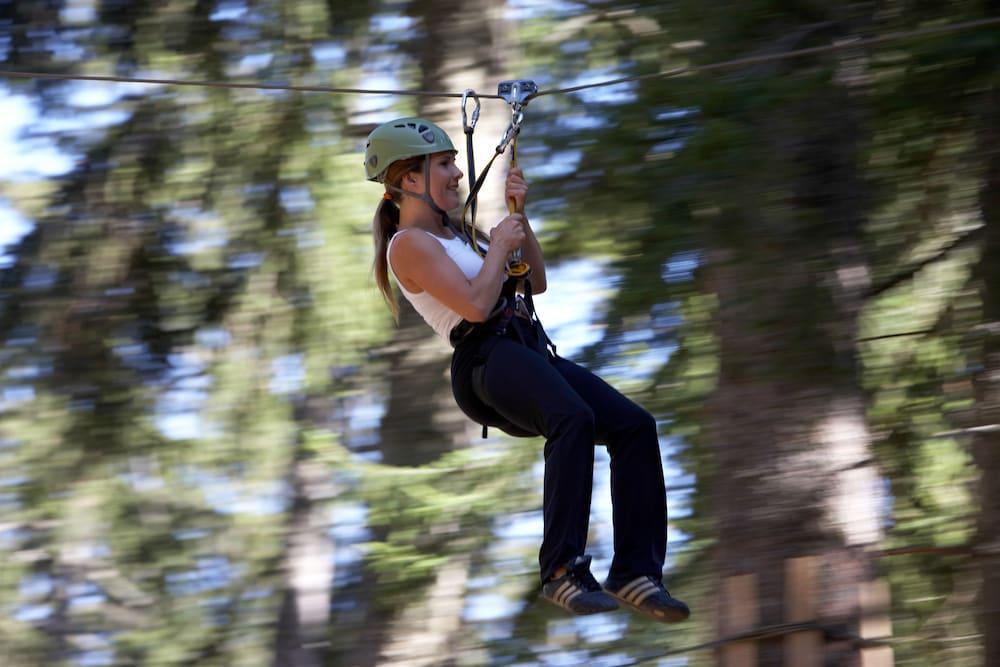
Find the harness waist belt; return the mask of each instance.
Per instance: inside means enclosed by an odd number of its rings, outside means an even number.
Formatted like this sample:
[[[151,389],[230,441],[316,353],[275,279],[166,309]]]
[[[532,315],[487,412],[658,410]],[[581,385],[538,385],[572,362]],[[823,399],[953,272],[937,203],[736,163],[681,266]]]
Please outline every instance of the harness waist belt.
[[[475,331],[479,323],[474,323],[464,319],[450,330],[449,341],[453,348],[457,347],[461,342]]]
[[[482,322],[473,322],[463,319],[449,332],[449,341],[452,347],[456,347],[465,339],[478,330],[494,323],[503,315],[506,304],[506,298],[502,296],[488,318]],[[528,306],[524,299],[516,296],[513,316],[532,322],[533,318]]]

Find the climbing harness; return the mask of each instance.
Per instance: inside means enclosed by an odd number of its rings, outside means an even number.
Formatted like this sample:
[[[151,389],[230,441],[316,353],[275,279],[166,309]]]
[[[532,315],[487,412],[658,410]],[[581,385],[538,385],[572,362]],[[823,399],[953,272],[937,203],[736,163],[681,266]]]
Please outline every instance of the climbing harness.
[[[450,342],[455,348],[471,336],[479,337],[484,348],[480,351],[485,359],[496,341],[512,330],[521,344],[527,344],[527,339],[521,328],[521,323],[534,330],[538,351],[544,355],[551,349],[552,356],[556,356],[556,347],[548,337],[535,311],[530,279],[531,267],[523,261],[522,252],[520,248],[512,252],[506,267],[507,276],[496,305],[484,322],[475,323],[463,320],[451,331]],[[517,141],[524,118],[524,109],[530,99],[539,93],[537,85],[532,80],[511,80],[498,83],[498,95],[511,106],[511,119],[496,147],[494,154],[480,174],[476,175],[473,142],[473,136],[479,113],[479,98],[473,89],[467,89],[463,95],[461,105],[463,127],[466,137],[470,181],[472,185],[462,212],[461,224],[464,236],[481,256],[485,254],[477,243],[476,213],[477,197],[494,162],[509,146],[511,150],[511,168],[517,168]],[[473,370],[473,390],[482,397],[485,392],[482,386],[484,364]],[[522,213],[512,197],[507,202],[508,213]],[[470,97],[476,102],[470,121],[467,106]],[[519,314],[524,321],[515,326],[510,325]],[[518,284],[522,286],[522,297],[517,296]],[[487,437],[487,425],[483,423],[483,437]]]

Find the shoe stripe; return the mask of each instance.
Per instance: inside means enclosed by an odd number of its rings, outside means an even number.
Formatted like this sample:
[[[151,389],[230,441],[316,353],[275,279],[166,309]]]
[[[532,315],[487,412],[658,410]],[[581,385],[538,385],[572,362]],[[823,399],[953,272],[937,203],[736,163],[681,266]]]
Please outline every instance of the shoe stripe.
[[[569,603],[578,596],[584,592],[580,589],[576,589],[574,592],[567,597],[563,604],[569,609]]]
[[[570,582],[567,582],[565,589],[561,591],[558,597],[559,604],[565,604],[568,600],[575,592],[579,590],[575,585]]]
[[[652,595],[658,591],[658,587],[654,585],[652,588],[647,590],[643,593],[637,596],[633,603],[637,606],[641,605],[648,597]]]
[[[641,577],[640,579],[636,579],[629,582],[617,590],[616,595],[623,598],[630,593],[633,588],[642,583],[645,579]]]
[[[552,596],[555,601],[561,604],[561,599],[563,595],[568,589],[572,588],[572,583],[569,581],[565,581],[554,593]]]
[[[640,577],[627,584],[616,593],[621,597],[628,598],[634,590],[643,585],[649,583],[649,579],[645,577]]]
[[[657,591],[657,586],[651,582],[646,581],[644,585],[635,588],[629,595],[625,596],[625,599],[632,604],[638,605],[642,599],[645,599],[652,592]]]

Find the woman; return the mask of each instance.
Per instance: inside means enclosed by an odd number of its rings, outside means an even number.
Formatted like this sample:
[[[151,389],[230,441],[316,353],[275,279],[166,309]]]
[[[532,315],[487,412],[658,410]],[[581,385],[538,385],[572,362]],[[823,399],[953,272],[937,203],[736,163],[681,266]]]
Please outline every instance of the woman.
[[[386,191],[374,219],[376,280],[394,315],[399,316],[387,274],[391,270],[405,297],[440,336],[455,345],[451,368],[453,393],[464,412],[480,423],[496,426],[513,435],[546,437],[543,506],[544,534],[539,556],[543,598],[572,612],[586,614],[615,610],[619,601],[662,622],[679,622],[689,616],[687,605],[671,596],[661,583],[667,537],[666,499],[656,425],[651,415],[585,369],[547,350],[547,339],[520,298],[505,327],[498,325],[497,309],[509,254],[519,247],[532,270],[531,282],[537,294],[547,289],[543,255],[526,217],[515,212],[491,229],[486,252],[472,248],[486,238],[468,239],[453,226],[446,212],[461,205],[458,187],[463,174],[455,162],[456,150],[444,130],[421,118],[403,118],[381,125],[369,135],[365,159],[367,178],[384,184]],[[590,557],[584,555],[589,521],[595,441],[606,444],[610,453],[615,555],[603,589],[589,572]],[[520,170],[511,168],[506,180],[506,196],[523,212],[528,187]]]

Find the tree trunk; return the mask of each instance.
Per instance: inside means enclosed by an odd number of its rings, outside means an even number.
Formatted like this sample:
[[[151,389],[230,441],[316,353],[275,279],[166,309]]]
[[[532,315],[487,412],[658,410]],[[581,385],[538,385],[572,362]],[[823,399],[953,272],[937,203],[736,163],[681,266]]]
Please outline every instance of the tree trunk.
[[[781,272],[785,282],[761,280],[759,267],[750,264],[713,267],[722,311],[717,329],[722,360],[718,387],[711,405],[717,476],[713,483],[714,508],[718,521],[718,570],[721,577],[750,573],[757,575],[761,626],[786,622],[784,575],[787,559],[809,555],[820,556],[826,577],[816,603],[821,622],[856,629],[860,624],[856,608],[863,584],[872,578],[871,563],[862,548],[879,541],[879,499],[876,474],[872,467],[864,406],[859,389],[832,382],[823,373],[793,362],[787,351],[801,345],[793,316],[783,324],[762,325],[767,315],[779,316],[760,294],[747,297],[754,284],[774,291],[778,296],[790,286],[790,272],[808,280],[807,268],[799,264]],[[761,643],[760,665],[782,665],[783,658],[781,641]]]
[[[455,405],[447,372],[450,348],[438,339],[414,310],[403,300],[399,327],[390,349],[390,382],[387,408],[381,429],[381,448],[384,464],[413,466],[424,464],[453,449],[467,444],[473,426]],[[494,93],[502,72],[498,57],[504,46],[498,41],[501,6],[481,0],[471,2],[422,0],[411,4],[410,10],[423,32],[416,46],[422,74],[421,87],[426,90],[461,90],[472,88],[481,93]],[[441,124],[460,150],[458,166],[466,172],[465,137],[461,123],[458,100],[421,97],[419,113]],[[509,120],[509,111],[500,103],[485,101],[476,131],[478,154],[477,169],[485,165]],[[496,163],[481,194],[478,214],[487,228],[496,224],[506,213],[502,196],[503,164]]]
[[[380,664],[386,667],[429,667],[453,664],[461,646],[462,614],[464,606],[464,594],[471,564],[471,555],[464,554],[453,558],[437,570],[435,580],[423,601],[408,608],[394,621],[392,631]]]
[[[980,472],[978,500],[980,506],[976,539],[982,578],[979,605],[979,626],[983,634],[984,665],[1000,664],[1000,432],[996,429],[1000,421],[1000,130],[1000,93],[995,87],[987,101],[984,128],[979,145],[986,153],[987,167],[980,193],[981,210],[986,232],[978,269],[985,335],[982,351],[982,369],[975,379],[978,425],[993,427],[976,433],[972,442],[973,455]]]
[[[726,242],[709,253],[709,277],[718,298],[719,384],[709,407],[717,473],[712,488],[717,523],[719,576],[756,575],[760,626],[793,621],[787,608],[785,570],[788,558],[818,556],[821,572],[812,602],[819,623],[857,634],[862,620],[858,605],[866,584],[873,579],[872,562],[863,548],[880,540],[881,506],[877,473],[873,466],[863,396],[858,382],[855,337],[869,271],[859,252],[863,187],[857,179],[852,138],[859,135],[845,96],[829,90],[823,99],[813,98],[760,121],[760,134],[771,142],[762,152],[780,164],[774,172],[791,174],[791,182],[772,181],[760,198],[786,196],[790,206],[743,213],[744,219],[727,221]],[[826,641],[824,664],[855,665],[859,660],[857,649],[847,642]],[[776,667],[785,661],[782,637],[759,642],[759,665]]]
[[[408,304],[402,299],[400,324],[389,350],[389,395],[379,434],[383,464],[413,466],[425,464],[458,447],[467,446],[479,430],[454,404],[448,370],[451,349],[438,338]],[[470,87],[480,93],[495,93],[497,82],[503,78],[499,58],[506,50],[501,38],[503,4],[477,0],[471,2],[418,0],[408,6],[422,34],[413,45],[422,72],[421,87],[427,90],[463,90]],[[447,664],[457,644],[452,640],[459,634],[469,558],[455,558],[441,569],[430,591],[420,591],[412,608],[398,615],[379,610],[367,599],[365,618],[347,662],[362,667],[384,663],[386,650],[397,656],[429,655],[427,664]],[[465,140],[458,100],[421,99],[418,113],[441,124],[459,149],[458,166],[467,173]],[[477,169],[485,165],[511,116],[505,105],[487,100],[482,103],[481,119],[476,129]],[[490,180],[480,193],[478,216],[484,229],[494,226],[506,213],[503,194],[504,165],[498,161],[490,173]],[[366,590],[372,591],[373,575],[365,572]],[[469,173],[462,181],[469,187]],[[375,540],[386,537],[376,531]]]
[[[329,473],[324,467],[312,465],[303,457],[301,435],[296,451],[290,461],[288,477],[292,491],[292,502],[287,533],[283,543],[286,549],[283,566],[285,583],[275,639],[274,667],[320,667],[325,664],[329,649],[328,639],[335,544],[329,534],[330,520],[324,502],[336,494],[331,485]],[[296,408],[296,415],[302,430],[308,428],[307,410]]]

